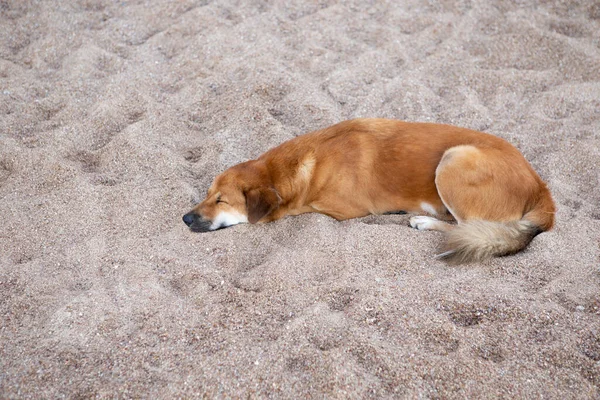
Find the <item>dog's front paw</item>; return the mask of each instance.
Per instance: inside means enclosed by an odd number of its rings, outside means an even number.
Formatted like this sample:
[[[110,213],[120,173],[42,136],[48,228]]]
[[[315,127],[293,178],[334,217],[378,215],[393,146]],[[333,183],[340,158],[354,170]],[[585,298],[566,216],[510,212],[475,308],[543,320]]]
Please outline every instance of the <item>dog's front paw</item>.
[[[434,218],[426,216],[415,216],[410,218],[410,225],[414,228],[420,230],[437,230],[438,228],[437,226],[440,221]]]

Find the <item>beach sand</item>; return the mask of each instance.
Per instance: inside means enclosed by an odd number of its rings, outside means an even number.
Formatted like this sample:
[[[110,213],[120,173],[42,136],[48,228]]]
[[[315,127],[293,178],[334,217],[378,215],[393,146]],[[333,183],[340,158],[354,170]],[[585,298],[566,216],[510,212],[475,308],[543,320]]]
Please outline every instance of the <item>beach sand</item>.
[[[42,1],[0,0],[0,398],[493,398],[600,398],[600,5],[595,1],[439,1],[357,2],[311,1]],[[295,136],[355,117],[381,117],[452,124],[496,134],[517,146],[551,188],[557,207],[555,230],[537,236],[525,252],[479,264],[451,267],[434,259],[442,234],[416,231],[407,226],[410,215],[374,216],[341,222],[313,213],[261,225],[242,225],[208,234],[192,234],[180,220],[203,195],[216,174]]]

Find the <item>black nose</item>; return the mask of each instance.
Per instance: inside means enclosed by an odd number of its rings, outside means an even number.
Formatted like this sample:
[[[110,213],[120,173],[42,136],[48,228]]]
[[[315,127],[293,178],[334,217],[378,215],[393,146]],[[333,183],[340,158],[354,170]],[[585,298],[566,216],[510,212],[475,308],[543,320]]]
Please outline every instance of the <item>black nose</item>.
[[[183,221],[188,227],[192,225],[194,221],[196,216],[192,213],[188,213],[183,216]]]

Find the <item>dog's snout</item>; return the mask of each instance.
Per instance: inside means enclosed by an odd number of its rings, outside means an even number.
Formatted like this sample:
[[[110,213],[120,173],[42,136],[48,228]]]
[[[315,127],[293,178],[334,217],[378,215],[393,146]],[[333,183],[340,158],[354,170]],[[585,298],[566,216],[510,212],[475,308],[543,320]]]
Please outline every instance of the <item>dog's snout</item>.
[[[194,232],[206,232],[215,229],[211,229],[212,223],[210,220],[206,220],[200,215],[193,212],[184,215],[182,219],[185,224]]]
[[[196,215],[193,213],[188,213],[183,216],[183,222],[189,227],[193,224],[196,218]]]

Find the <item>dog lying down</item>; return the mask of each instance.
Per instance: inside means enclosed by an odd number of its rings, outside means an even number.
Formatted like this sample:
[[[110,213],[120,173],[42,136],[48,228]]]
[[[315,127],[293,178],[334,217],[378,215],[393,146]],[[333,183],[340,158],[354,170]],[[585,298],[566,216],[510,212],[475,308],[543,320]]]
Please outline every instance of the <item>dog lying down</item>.
[[[444,231],[446,236],[442,251],[437,257],[452,263],[481,261],[491,257],[512,254],[524,249],[536,235],[553,228],[555,208],[549,189],[519,151],[505,140],[489,134],[453,126],[427,123],[412,123],[383,119],[354,119],[294,138],[266,152],[257,159],[235,165],[216,177],[204,200],[182,218],[193,232],[207,232],[246,222],[254,223],[274,221],[288,215],[317,212],[342,220],[376,214],[407,212],[426,213],[431,216],[413,216],[409,224],[416,229]],[[455,220],[458,224],[450,224],[439,219]]]

